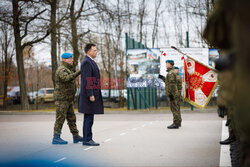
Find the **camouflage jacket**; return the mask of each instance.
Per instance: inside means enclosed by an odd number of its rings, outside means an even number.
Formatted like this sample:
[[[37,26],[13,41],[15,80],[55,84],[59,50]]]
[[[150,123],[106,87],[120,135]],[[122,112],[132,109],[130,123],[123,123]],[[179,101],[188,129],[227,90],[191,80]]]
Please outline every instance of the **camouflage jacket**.
[[[182,80],[181,76],[177,74],[177,87],[179,95],[181,95],[182,89]]]
[[[175,68],[171,68],[167,70],[168,73],[165,80],[165,84],[166,94],[167,96],[172,95],[175,97],[178,97],[179,95],[177,87],[177,75],[174,69]]]
[[[232,91],[234,88],[233,84],[234,82],[232,71],[228,70],[227,71],[219,72],[218,78],[219,82],[219,88],[218,93],[217,102],[219,106],[230,106],[233,102],[233,96]]]
[[[55,77],[55,86],[54,97],[55,101],[73,101],[76,91],[76,84],[75,79],[80,75],[80,71],[76,72],[73,70],[73,66],[67,63],[63,62],[62,61],[62,65],[59,66],[56,72]]]

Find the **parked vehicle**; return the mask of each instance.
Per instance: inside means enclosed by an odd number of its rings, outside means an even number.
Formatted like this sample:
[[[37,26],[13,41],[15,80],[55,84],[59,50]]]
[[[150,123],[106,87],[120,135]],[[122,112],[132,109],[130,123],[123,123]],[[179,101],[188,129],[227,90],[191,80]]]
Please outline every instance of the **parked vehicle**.
[[[38,92],[29,92],[28,94],[30,98],[30,102],[33,104],[34,104],[36,99],[37,93]]]
[[[53,96],[54,92],[54,88],[43,88],[39,90],[36,98],[36,102],[38,103],[53,102],[54,100],[54,94]]]
[[[21,102],[20,90],[18,89],[15,89],[11,90],[11,91],[7,93],[9,99],[10,97],[11,100],[10,104],[20,104]],[[27,94],[28,99],[29,103],[31,103],[30,96]]]
[[[20,91],[11,91],[11,92],[7,94],[10,96],[12,103],[13,104],[17,104],[21,103],[20,96]]]
[[[111,97],[110,97],[112,102],[116,102],[115,103],[119,102],[119,91],[121,90],[111,90]],[[105,102],[108,98],[109,94],[109,90],[101,90],[103,99]],[[123,89],[122,91],[121,89],[122,97],[125,101],[127,98],[127,90]]]
[[[11,97],[7,95],[7,97],[5,99],[7,103],[8,104],[12,104],[12,102]],[[4,95],[0,95],[0,106],[2,106],[4,102]]]
[[[119,90],[111,90],[111,101],[116,103],[119,102]],[[109,93],[109,90],[106,90],[102,89],[101,91],[103,100],[106,101],[107,101]],[[77,102],[79,97],[80,91],[80,89],[78,88],[75,95],[74,102]],[[124,89],[122,91],[121,89],[123,96],[122,96],[126,102],[127,96],[127,91],[128,90]]]

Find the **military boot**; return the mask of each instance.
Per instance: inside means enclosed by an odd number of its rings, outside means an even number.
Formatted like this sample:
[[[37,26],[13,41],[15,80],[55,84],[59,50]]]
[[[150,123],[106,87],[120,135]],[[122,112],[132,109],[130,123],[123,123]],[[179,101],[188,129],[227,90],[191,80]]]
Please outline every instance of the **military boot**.
[[[77,134],[78,135],[73,135],[73,143],[76,143],[84,141],[83,140],[83,138]]]
[[[178,125],[174,123],[166,128],[171,129],[179,129],[179,125]]]
[[[61,138],[59,134],[54,134],[53,141],[52,139],[52,144],[68,144],[68,142],[62,139]]]

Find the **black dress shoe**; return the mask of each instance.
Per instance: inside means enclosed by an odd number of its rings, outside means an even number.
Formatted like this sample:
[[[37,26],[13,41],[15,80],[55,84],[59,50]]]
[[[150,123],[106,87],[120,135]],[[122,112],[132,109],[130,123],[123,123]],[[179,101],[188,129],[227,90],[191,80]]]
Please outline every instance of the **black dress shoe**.
[[[99,146],[100,144],[95,142],[92,140],[91,140],[87,142],[83,142],[83,145],[92,146]]]
[[[169,129],[178,129],[179,127],[179,125],[173,124],[167,127]]]
[[[231,121],[229,120],[227,120],[225,126],[229,126],[229,125]]]
[[[223,145],[228,145],[235,141],[235,138],[233,137],[229,137],[229,138],[223,141],[220,141],[220,144]]]

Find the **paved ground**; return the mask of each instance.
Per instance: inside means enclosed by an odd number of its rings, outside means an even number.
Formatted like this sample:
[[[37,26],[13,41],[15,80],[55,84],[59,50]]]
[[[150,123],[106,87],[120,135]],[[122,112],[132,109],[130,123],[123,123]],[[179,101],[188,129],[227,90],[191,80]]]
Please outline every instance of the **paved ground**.
[[[19,160],[37,162],[44,161],[52,166],[58,166],[62,165],[69,166],[83,166],[84,163],[87,166],[183,166],[195,166],[199,167],[206,166],[229,166],[230,162],[228,155],[228,147],[221,148],[218,142],[223,138],[227,137],[224,132],[226,132],[225,128],[222,136],[222,121],[215,112],[190,113],[186,112],[182,114],[183,120],[182,127],[178,130],[169,130],[165,127],[171,123],[172,115],[169,113],[131,113],[126,113],[120,114],[108,114],[96,116],[93,130],[94,136],[94,140],[101,143],[101,147],[89,147],[72,143],[72,137],[66,123],[63,128],[63,139],[68,140],[69,144],[65,146],[51,145],[55,114],[42,114],[0,115],[0,163],[7,162],[14,162]],[[77,113],[77,125],[82,135],[82,115]]]

